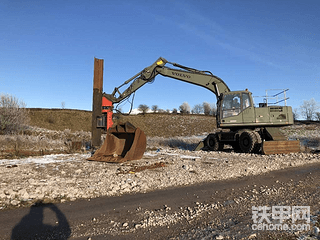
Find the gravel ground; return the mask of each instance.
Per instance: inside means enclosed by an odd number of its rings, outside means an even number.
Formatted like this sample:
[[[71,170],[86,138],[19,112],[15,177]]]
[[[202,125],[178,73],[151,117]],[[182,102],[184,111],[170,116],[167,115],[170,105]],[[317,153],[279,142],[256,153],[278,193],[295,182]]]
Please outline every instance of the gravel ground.
[[[141,160],[133,161],[120,164],[87,161],[88,154],[69,154],[51,155],[40,157],[35,157],[16,160],[0,160],[1,173],[0,209],[13,208],[28,205],[40,200],[46,202],[58,202],[71,201],[81,198],[93,198],[103,196],[121,195],[126,193],[147,192],[152,190],[193,184],[260,174],[275,170],[313,163],[320,163],[320,158],[318,154],[306,153],[299,153],[284,155],[262,155],[227,152],[195,152],[165,148],[154,151],[148,151]]]
[[[261,175],[275,170],[286,169],[311,164],[320,163],[320,155],[315,153],[295,153],[284,155],[263,155],[236,153],[227,150],[223,152],[195,152],[184,150],[168,148],[160,148],[153,151],[147,151],[141,160],[133,161],[120,164],[116,163],[93,162],[85,160],[91,154],[63,154],[21,159],[0,160],[1,177],[0,186],[0,210],[30,206],[36,202],[53,203],[71,201],[78,199],[90,199],[105,196],[120,196],[124,194],[143,193],[159,189],[165,189],[173,187],[190,185],[220,180],[235,179],[246,176]],[[171,211],[170,205],[156,211],[145,209],[136,209],[142,217],[132,226],[128,223],[114,220],[108,223],[111,230],[110,234],[114,236],[120,233],[134,232],[140,229],[168,226],[183,221],[191,222],[199,217],[203,220],[203,216],[217,211],[225,213],[236,211],[240,213],[243,206],[250,205],[261,196],[277,195],[288,196],[291,190],[290,185],[281,185],[270,188],[266,186],[262,188],[248,191],[248,196],[226,196],[223,202],[211,204],[199,201],[193,206],[183,207],[178,211]],[[174,239],[197,239],[201,238],[208,239],[237,239],[229,236],[236,236],[236,230],[230,231],[228,226],[236,225],[226,216],[224,223],[220,217],[205,224],[174,237]],[[255,239],[256,236],[248,232],[245,238]],[[300,235],[300,239],[308,239],[309,235]],[[259,202],[260,206],[267,205],[271,202]],[[316,219],[319,213],[315,213],[312,217]],[[275,203],[279,203],[278,198]],[[73,237],[77,237],[76,233]]]

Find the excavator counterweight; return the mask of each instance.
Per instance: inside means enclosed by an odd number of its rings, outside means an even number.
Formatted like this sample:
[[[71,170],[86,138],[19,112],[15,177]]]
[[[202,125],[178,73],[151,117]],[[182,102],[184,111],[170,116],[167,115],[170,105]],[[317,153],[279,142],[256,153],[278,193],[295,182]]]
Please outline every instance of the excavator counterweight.
[[[300,141],[298,140],[290,141],[284,140],[282,141],[265,141],[263,144],[262,149],[262,153],[265,155],[278,154],[282,154],[295,153],[300,152]]]

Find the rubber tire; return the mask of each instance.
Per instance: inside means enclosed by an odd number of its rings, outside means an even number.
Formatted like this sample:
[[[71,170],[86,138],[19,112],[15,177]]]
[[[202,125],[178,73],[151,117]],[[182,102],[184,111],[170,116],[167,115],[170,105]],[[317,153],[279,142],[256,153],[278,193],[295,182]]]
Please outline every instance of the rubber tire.
[[[246,131],[242,133],[241,134],[239,140],[239,144],[241,151],[241,152],[246,153],[251,153],[253,150],[256,144],[256,136],[251,132]]]
[[[223,150],[224,146],[224,144],[220,142],[219,141],[218,136],[214,134],[209,134],[211,135],[208,135],[205,141],[206,145],[210,151],[219,151]]]
[[[241,150],[239,144],[239,142],[237,141],[235,142],[234,142],[231,144],[230,144],[232,147],[235,153],[236,152],[240,152]]]
[[[254,134],[256,138],[256,143],[252,152],[255,153],[259,154],[261,152],[262,144],[262,140],[260,134],[258,132],[254,132]]]

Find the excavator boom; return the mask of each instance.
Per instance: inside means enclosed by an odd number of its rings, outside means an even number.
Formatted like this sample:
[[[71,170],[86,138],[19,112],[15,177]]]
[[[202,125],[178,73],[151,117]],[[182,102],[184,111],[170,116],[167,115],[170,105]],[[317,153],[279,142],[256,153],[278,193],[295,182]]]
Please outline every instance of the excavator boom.
[[[126,81],[120,86],[115,88],[112,94],[108,94],[104,93],[104,97],[105,97],[114,103],[118,103],[128,97],[144,85],[149,82],[153,81],[156,76],[160,74],[160,75],[196,85],[203,87],[209,90],[214,93],[216,97],[220,97],[222,93],[230,92],[230,90],[223,80],[208,71],[203,71],[192,68],[186,67],[176,63],[171,63],[164,58],[160,57],[157,61],[134,76]],[[119,89],[130,83],[130,84],[122,93]],[[176,68],[169,68],[164,65],[170,64]]]

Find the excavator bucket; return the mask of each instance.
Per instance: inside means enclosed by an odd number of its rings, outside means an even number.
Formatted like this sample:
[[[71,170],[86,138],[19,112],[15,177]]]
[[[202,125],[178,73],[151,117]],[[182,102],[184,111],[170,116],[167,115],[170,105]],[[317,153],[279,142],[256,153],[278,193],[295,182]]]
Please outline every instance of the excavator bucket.
[[[139,128],[137,128],[127,121],[126,123],[117,125],[107,130],[106,138],[102,146],[95,152],[93,156],[87,159],[88,160],[94,161],[115,162],[119,163],[128,161],[141,159],[145,151],[146,147],[146,137],[143,131]]]
[[[275,154],[280,154],[295,153],[300,152],[300,141],[298,140],[294,140],[296,141],[264,141],[262,147],[262,153],[266,155]]]

